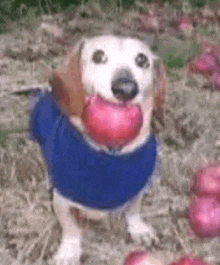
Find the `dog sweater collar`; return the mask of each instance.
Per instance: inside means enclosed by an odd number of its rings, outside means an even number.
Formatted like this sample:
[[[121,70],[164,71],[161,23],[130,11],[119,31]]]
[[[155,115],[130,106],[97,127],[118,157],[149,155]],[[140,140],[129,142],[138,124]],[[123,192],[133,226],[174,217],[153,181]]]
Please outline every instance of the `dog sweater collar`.
[[[70,123],[68,117],[62,113],[57,103],[48,91],[44,92],[36,89],[32,96],[31,107],[30,131],[32,138],[40,144],[41,150],[48,167],[50,184],[62,195],[71,201],[80,203],[85,206],[96,209],[109,210],[119,207],[131,200],[151,181],[151,177],[154,170],[157,158],[157,144],[155,135],[151,134],[146,144],[136,150],[132,153],[120,155],[108,154],[104,152],[100,152],[90,147],[78,130]]]

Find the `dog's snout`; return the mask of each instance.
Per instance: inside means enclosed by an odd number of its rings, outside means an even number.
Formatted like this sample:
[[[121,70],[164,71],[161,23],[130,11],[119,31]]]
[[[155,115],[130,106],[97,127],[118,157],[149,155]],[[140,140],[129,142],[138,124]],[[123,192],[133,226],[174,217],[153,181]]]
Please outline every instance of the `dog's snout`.
[[[114,95],[117,99],[124,100],[124,101],[133,99],[136,95],[138,92],[138,87],[137,83],[133,80],[126,78],[120,78],[112,82],[112,91]]]

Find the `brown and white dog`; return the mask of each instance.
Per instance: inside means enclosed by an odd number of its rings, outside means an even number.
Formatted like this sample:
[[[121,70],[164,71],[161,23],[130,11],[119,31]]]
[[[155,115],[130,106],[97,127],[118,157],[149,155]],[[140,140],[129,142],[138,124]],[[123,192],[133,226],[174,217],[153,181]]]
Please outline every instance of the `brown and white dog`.
[[[103,35],[82,40],[73,51],[68,53],[62,65],[53,72],[52,94],[62,108],[68,115],[70,122],[84,135],[88,145],[98,151],[111,154],[112,150],[116,150],[118,155],[130,154],[145,144],[150,136],[152,119],[153,115],[162,121],[165,97],[165,70],[157,64],[158,58],[151,51],[148,44],[137,38],[108,35]],[[89,218],[95,219],[105,217],[108,211],[98,211],[67,199],[54,188],[53,193],[53,204],[55,212],[62,228],[62,240],[55,258],[57,265],[73,265],[78,264],[82,253],[81,244],[81,237],[82,231],[78,223],[77,217],[72,214],[71,208],[78,209]],[[138,196],[135,200],[121,208],[118,212],[124,212],[131,238],[142,238],[148,240],[155,237],[154,229],[141,220],[140,211],[141,200],[142,196]],[[104,110],[104,118],[99,115]],[[103,131],[108,130],[107,136]],[[129,120],[130,115],[134,118]]]

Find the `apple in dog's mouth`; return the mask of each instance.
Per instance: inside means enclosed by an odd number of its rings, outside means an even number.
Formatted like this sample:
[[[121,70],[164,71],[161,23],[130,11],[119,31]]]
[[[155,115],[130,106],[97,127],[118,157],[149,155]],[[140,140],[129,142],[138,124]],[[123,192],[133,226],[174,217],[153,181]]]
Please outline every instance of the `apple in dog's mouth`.
[[[87,97],[83,112],[81,117],[83,121],[86,131],[90,138],[99,144],[105,145],[110,148],[120,148],[122,147],[137,137],[143,123],[143,117],[141,109],[139,105],[135,104],[119,103],[111,102],[105,99],[98,95],[95,96]]]

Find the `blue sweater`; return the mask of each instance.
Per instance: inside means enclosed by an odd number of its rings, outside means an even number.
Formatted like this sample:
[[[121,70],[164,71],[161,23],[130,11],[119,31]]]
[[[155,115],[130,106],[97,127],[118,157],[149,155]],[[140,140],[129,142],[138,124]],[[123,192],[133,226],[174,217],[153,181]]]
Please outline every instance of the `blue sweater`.
[[[155,135],[151,134],[147,142],[141,147],[132,153],[119,155],[115,153],[109,154],[95,150],[87,143],[80,132],[70,123],[67,115],[62,112],[57,103],[48,91],[44,92],[36,89],[32,95],[30,128],[32,138],[38,142],[48,167],[49,175],[52,186],[58,190],[60,194],[71,200],[82,204],[85,206],[96,209],[109,210],[119,207],[136,196],[139,192],[149,181],[152,175],[155,165],[157,157],[157,145]]]

